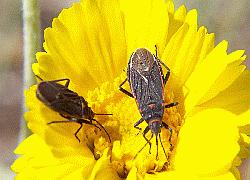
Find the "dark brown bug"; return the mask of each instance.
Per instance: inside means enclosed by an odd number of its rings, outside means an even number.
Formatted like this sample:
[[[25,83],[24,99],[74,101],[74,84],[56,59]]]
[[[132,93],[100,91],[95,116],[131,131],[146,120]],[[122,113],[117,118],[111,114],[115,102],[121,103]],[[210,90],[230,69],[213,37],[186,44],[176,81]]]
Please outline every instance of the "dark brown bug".
[[[160,134],[162,126],[170,130],[170,134],[172,134],[172,129],[164,122],[162,120],[164,112],[164,108],[169,108],[177,105],[178,103],[176,102],[165,105],[164,102],[164,87],[169,78],[170,74],[170,69],[154,55],[148,50],[144,48],[138,48],[131,56],[128,64],[127,75],[127,79],[121,83],[120,87],[119,87],[121,91],[131,97],[135,98],[136,102],[142,118],[134,124],[134,127],[140,130],[142,129],[137,126],[145,120],[149,125],[143,130],[143,136],[147,142],[145,145],[138,153],[148,144],[150,145],[150,151],[151,149],[151,143],[150,141],[153,137],[154,134],[156,137],[157,152],[156,157],[158,160],[158,137],[159,135],[160,142],[166,156],[167,157],[165,150],[162,143]],[[121,86],[128,80],[132,94]],[[164,77],[161,65],[163,65],[167,70],[165,77]],[[145,136],[149,131],[150,129],[152,133],[150,140]]]
[[[113,115],[111,114],[102,114],[94,113],[90,107],[88,107],[88,102],[81,96],[80,96],[75,92],[69,89],[68,88],[70,81],[69,79],[61,79],[50,81],[43,81],[39,76],[35,76],[41,80],[41,81],[37,86],[36,94],[37,98],[47,106],[53,110],[57,112],[63,117],[68,120],[62,121],[52,121],[47,124],[62,123],[71,123],[71,122],[80,124],[80,126],[74,134],[80,143],[80,140],[77,135],[81,128],[83,124],[87,124],[92,125],[100,129],[97,125],[93,124],[93,120],[95,122],[104,130],[108,137],[111,143],[111,139],[105,128],[96,120],[94,118],[95,115]],[[67,82],[63,85],[58,83],[63,81]]]

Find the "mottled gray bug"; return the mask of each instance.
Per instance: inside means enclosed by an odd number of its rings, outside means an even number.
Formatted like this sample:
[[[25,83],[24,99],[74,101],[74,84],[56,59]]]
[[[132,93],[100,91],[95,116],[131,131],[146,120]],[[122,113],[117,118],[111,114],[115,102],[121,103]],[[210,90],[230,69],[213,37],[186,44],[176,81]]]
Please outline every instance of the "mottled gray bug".
[[[59,113],[63,117],[68,120],[62,121],[52,121],[47,124],[62,123],[71,123],[71,122],[80,124],[80,126],[74,134],[78,141],[81,142],[77,135],[81,128],[83,124],[87,124],[92,125],[100,129],[97,125],[93,124],[93,120],[95,122],[104,130],[108,137],[111,143],[111,139],[105,128],[96,120],[94,118],[95,115],[113,115],[111,114],[102,114],[94,113],[90,107],[88,106],[88,102],[81,96],[80,96],[75,92],[69,89],[68,88],[70,81],[69,79],[61,79],[50,81],[43,81],[39,76],[35,76],[42,81],[37,85],[36,95],[38,99],[51,109]],[[58,83],[63,81],[67,82],[63,85]]]
[[[167,157],[165,150],[162,143],[160,134],[162,126],[170,130],[170,139],[172,134],[172,129],[164,122],[162,120],[164,112],[164,108],[169,108],[177,105],[179,103],[175,102],[165,105],[164,102],[164,87],[169,78],[170,74],[170,69],[159,59],[154,55],[148,50],[144,48],[138,48],[131,56],[128,63],[127,74],[127,79],[121,83],[119,87],[120,91],[135,99],[142,118],[134,124],[134,127],[140,130],[142,129],[137,126],[145,120],[149,125],[143,130],[143,136],[147,142],[145,145],[138,153],[148,144],[150,145],[150,151],[151,149],[151,143],[150,141],[153,137],[154,134],[156,137],[157,152],[156,157],[158,160],[158,135],[163,149],[166,157]],[[132,94],[121,86],[128,80]],[[163,65],[167,70],[165,77],[164,77],[161,65]],[[152,133],[150,140],[145,136],[149,131],[150,129]]]

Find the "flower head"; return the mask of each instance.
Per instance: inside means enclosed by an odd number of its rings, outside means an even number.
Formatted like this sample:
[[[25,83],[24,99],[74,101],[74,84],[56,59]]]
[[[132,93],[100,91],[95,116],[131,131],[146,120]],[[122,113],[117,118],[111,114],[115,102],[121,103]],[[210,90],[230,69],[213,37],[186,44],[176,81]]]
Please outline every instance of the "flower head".
[[[110,144],[105,133],[92,126],[84,124],[78,135],[81,140],[80,144],[74,134],[80,125],[72,123],[47,125],[49,121],[64,120],[58,113],[53,111],[35,97],[36,85],[25,92],[27,105],[31,110],[24,115],[29,127],[34,134],[21,143],[14,153],[22,154],[11,167],[20,179],[56,179],[60,178],[69,179],[134,179],[142,177],[146,179],[158,179],[162,178],[177,179],[234,179],[239,177],[237,166],[241,164],[241,159],[249,156],[249,136],[250,74],[242,63],[245,59],[244,51],[240,50],[227,54],[227,42],[223,41],[214,47],[214,35],[208,33],[206,27],[197,27],[197,14],[196,10],[187,11],[183,5],[174,12],[174,6],[171,0],[165,2],[160,0],[116,0],[110,1],[84,0],[61,12],[58,18],[53,19],[52,27],[45,30],[44,52],[37,53],[37,63],[33,65],[33,72],[46,80],[52,80],[64,78],[70,78],[69,88],[85,98],[94,112],[99,113],[112,113],[112,116],[98,116],[94,117],[106,128],[113,142]],[[150,154],[148,145],[140,151],[146,142],[141,132],[133,127],[135,122],[139,120],[141,116],[134,100],[119,91],[119,86],[126,76],[123,71],[126,67],[130,56],[136,49],[141,47],[146,48],[155,54],[155,44],[158,48],[157,52],[158,56],[171,70],[170,79],[164,89],[164,102],[169,103],[177,101],[180,105],[165,110],[163,120],[174,130],[171,139],[169,130],[162,128],[161,134],[163,146],[168,156],[163,153],[163,148],[159,147],[159,159],[155,158],[157,146],[152,138],[152,149]],[[143,129],[148,125],[144,122],[139,126]],[[124,88],[129,89],[128,83]]]

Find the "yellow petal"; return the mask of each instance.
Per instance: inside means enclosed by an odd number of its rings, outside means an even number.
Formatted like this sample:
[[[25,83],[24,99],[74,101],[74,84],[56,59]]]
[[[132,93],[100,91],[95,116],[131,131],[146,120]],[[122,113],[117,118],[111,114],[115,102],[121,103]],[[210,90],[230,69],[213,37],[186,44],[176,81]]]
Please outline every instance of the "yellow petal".
[[[201,180],[237,180],[234,175],[230,172],[223,174],[218,176],[210,177],[198,178]]]
[[[239,138],[238,129],[235,122],[235,116],[227,111],[220,109],[209,109],[198,113],[192,117],[187,118],[185,123],[180,131],[179,137],[179,141],[176,152],[174,164],[176,170],[186,171],[191,172],[200,176],[214,176],[226,173],[230,168],[233,161],[235,157],[239,151],[239,146],[237,142]]]
[[[127,180],[136,180],[137,178],[137,168],[135,167],[133,167],[130,171],[126,179]]]
[[[164,179],[179,180],[183,179],[194,180],[236,180],[236,179],[232,173],[230,172],[220,175],[216,176],[208,177],[200,177],[192,175],[189,173],[175,171],[172,171],[168,172],[160,173],[153,175],[148,174],[145,176],[145,180],[155,180],[160,179],[158,180]]]
[[[140,0],[136,1],[128,0],[121,0],[121,7],[124,14],[125,28],[127,47],[128,51],[127,52],[127,60],[135,50],[140,47],[145,47],[152,51],[150,52],[155,52],[155,45],[159,45],[159,51],[162,51],[163,47],[161,46],[165,45],[165,36],[167,35],[168,25],[168,12],[167,7],[164,1],[158,0]]]
[[[120,11],[120,5],[118,1],[119,0],[112,0],[114,1],[106,0],[102,0],[101,3],[97,1],[99,9],[101,10],[101,14],[104,20],[103,23],[106,23],[109,35],[110,48],[109,52],[110,56],[110,61],[108,65],[110,66],[112,72],[112,77],[114,77],[118,76],[126,65],[127,63],[127,48],[125,36],[125,25],[123,19],[123,17]],[[105,47],[105,43],[103,46]]]
[[[227,47],[227,41],[223,41],[213,49],[204,60],[195,69],[188,79],[185,85],[187,87],[188,91],[187,96],[185,100],[185,108],[187,113],[191,111],[194,106],[199,104],[202,103],[202,99],[209,91],[213,86],[216,81],[216,80],[221,81],[220,79],[219,79],[221,75],[225,75],[222,73],[228,74],[227,69],[227,65],[241,58],[242,52],[240,51],[232,55],[227,55],[226,51]],[[219,90],[222,90],[229,86],[235,78],[232,78],[232,80],[229,80],[221,84],[222,87],[217,88],[214,93],[216,93],[209,96],[211,98],[215,96],[215,95],[219,93]],[[240,75],[242,71],[242,70],[241,66],[234,74],[236,77]],[[229,68],[229,72],[230,70],[230,66]],[[208,101],[208,98],[204,98],[207,99]]]
[[[104,1],[98,4],[94,1],[84,1],[81,3],[76,3],[70,8],[61,12],[58,18],[53,19],[52,28],[45,29],[45,44],[44,46],[47,53],[38,54],[37,57],[40,67],[38,68],[42,77],[46,80],[47,78],[56,79],[60,75],[64,76],[59,78],[70,78],[72,85],[78,85],[74,89],[81,94],[86,95],[87,91],[92,89],[97,86],[97,83],[101,83],[112,79],[122,72],[122,70],[127,62],[126,55],[126,49],[123,20],[120,13],[118,1]],[[54,69],[55,74],[47,75],[46,69]],[[102,75],[98,77],[97,72]],[[64,72],[57,74],[56,73],[58,72]],[[100,32],[100,26],[102,29]]]
[[[90,159],[85,159],[79,164],[76,160],[72,161],[67,161],[63,159],[58,159],[54,156],[49,147],[42,138],[35,134],[29,137],[18,146],[14,153],[23,154],[20,158],[19,157],[11,167],[13,171],[18,172],[16,179],[56,179],[61,177],[72,176],[69,174],[74,174],[73,177],[79,177],[82,171],[82,175],[86,175],[85,171],[93,168],[94,158]]]
[[[239,117],[239,125],[250,124],[249,119],[250,115],[247,111],[250,107],[250,95],[249,91],[250,87],[250,72],[249,70],[245,70],[245,71],[241,73],[239,77],[228,87],[223,91],[218,94],[217,96],[210,100],[204,103],[199,105],[199,107],[208,108],[222,108],[232,112],[236,114],[241,114]],[[225,80],[224,81],[228,83],[230,78],[227,79],[224,75]],[[235,74],[235,72],[231,71],[232,74]]]
[[[244,128],[244,133],[247,133],[245,134],[250,135],[250,110],[248,110],[244,112],[239,115],[239,121],[237,121],[238,125],[240,128]]]
[[[47,53],[43,52],[38,52],[37,54],[36,52],[36,56],[38,63],[33,64],[33,66],[38,66],[38,71],[34,71],[34,69],[33,68],[34,73],[44,78],[44,80],[48,80],[61,79],[66,77],[65,73],[63,72],[61,68],[59,68],[60,66],[57,61],[54,61],[51,56]],[[50,68],[47,67],[49,67],[53,68],[53,70],[52,72]]]
[[[185,20],[187,11],[184,5],[180,6],[174,13],[174,5],[172,1],[168,1],[167,3],[169,14],[169,24],[167,37],[166,39],[166,43],[168,43],[171,38],[183,24]]]
[[[244,51],[239,51],[241,50],[237,51],[236,51],[228,55],[229,57],[228,61],[235,61],[233,62],[228,64],[225,70],[217,79],[204,97],[200,100],[200,104],[201,103],[205,102],[211,99],[217,95],[231,85],[242,73],[245,69],[246,68],[243,64],[242,66],[241,64],[246,57],[245,56],[241,57],[244,53]]]
[[[110,163],[110,158],[108,154],[108,149],[109,151],[108,147],[104,152],[101,158],[97,161],[89,178],[89,180],[108,180],[112,179],[113,180],[120,179],[118,175],[115,170],[116,169],[113,169]]]

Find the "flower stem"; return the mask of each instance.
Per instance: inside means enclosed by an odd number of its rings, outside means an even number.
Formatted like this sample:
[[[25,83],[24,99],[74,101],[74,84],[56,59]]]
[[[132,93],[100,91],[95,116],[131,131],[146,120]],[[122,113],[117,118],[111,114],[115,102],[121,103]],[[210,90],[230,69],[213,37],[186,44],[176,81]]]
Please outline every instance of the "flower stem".
[[[35,55],[38,50],[39,52],[40,46],[40,13],[39,9],[38,0],[22,0],[23,8],[23,27],[24,49],[24,54],[23,75],[23,90],[27,89],[32,85],[35,83],[34,75],[32,71],[32,65],[35,61]],[[19,141],[21,141],[30,134],[30,132],[27,128],[26,123],[22,117],[20,121],[20,126]],[[22,109],[23,113],[26,112],[26,109],[24,97],[23,98],[22,105]]]

